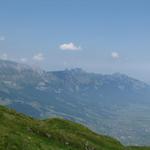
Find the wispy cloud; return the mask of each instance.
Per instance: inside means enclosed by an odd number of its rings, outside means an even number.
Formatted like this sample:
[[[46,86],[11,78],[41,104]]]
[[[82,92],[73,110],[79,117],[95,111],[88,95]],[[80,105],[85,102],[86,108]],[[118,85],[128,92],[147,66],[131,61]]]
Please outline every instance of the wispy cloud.
[[[5,53],[1,55],[0,58],[0,59],[4,60],[8,60],[8,55]]]
[[[68,50],[72,51],[76,51],[81,50],[81,47],[80,46],[76,46],[74,43],[70,42],[71,43],[65,43],[60,45],[59,48],[62,50],[67,50],[70,51]]]
[[[33,60],[38,61],[43,61],[45,59],[43,53],[38,53],[33,56]]]
[[[117,52],[112,52],[111,55],[112,58],[115,59],[119,59],[120,57],[119,53]]]
[[[23,63],[27,62],[27,58],[22,58],[19,60]]]
[[[5,37],[4,36],[0,36],[0,41],[4,41],[5,39]]]

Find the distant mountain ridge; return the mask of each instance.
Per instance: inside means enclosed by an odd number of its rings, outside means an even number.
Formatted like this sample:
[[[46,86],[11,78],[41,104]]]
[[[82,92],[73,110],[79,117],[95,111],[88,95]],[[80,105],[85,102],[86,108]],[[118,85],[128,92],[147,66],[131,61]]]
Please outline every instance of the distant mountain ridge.
[[[149,115],[150,111],[150,86],[143,82],[119,73],[109,75],[105,75],[92,73],[88,73],[79,68],[60,71],[40,71],[29,66],[9,61],[0,60],[0,104],[8,106],[31,116],[38,118],[46,118],[52,116],[60,116],[85,124],[94,130],[117,138],[126,144],[150,145],[150,119]]]

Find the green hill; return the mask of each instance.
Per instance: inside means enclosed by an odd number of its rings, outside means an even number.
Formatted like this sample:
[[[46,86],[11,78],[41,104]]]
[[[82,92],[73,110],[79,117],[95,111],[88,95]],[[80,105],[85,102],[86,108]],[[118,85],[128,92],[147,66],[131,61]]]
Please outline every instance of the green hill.
[[[129,147],[125,147],[119,142],[118,141],[106,136],[99,135],[91,131],[87,128],[79,124],[73,123],[73,122],[61,119],[55,119],[57,118],[52,119],[42,120],[36,120],[30,117],[18,113],[13,110],[8,109],[4,107],[0,106],[0,150],[127,150],[125,149],[131,150],[135,150],[150,149],[150,148]]]

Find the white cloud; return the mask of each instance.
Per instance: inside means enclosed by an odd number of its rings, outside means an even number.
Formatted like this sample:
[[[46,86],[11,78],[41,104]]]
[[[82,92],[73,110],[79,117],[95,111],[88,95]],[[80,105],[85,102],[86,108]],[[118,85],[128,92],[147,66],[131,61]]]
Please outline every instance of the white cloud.
[[[119,59],[120,57],[119,53],[117,52],[112,52],[111,55],[112,58],[115,59]]]
[[[0,59],[4,60],[8,60],[8,55],[5,53],[1,55],[0,58]]]
[[[62,50],[70,50],[74,51],[81,50],[81,47],[80,46],[76,46],[74,43],[70,42],[71,43],[65,43],[60,45],[59,48]]]
[[[21,58],[20,61],[24,63],[27,62],[27,58]]]
[[[39,54],[35,54],[33,57],[33,60],[39,61],[43,61],[45,59],[43,54],[41,53],[37,53]]]
[[[4,41],[5,39],[5,37],[4,36],[0,36],[0,41]]]

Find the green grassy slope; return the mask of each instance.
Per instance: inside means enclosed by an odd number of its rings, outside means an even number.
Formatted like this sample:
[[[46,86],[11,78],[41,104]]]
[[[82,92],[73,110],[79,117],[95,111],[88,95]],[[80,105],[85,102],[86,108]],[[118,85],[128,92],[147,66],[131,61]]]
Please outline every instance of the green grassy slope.
[[[0,106],[0,150],[127,150],[143,150],[143,149],[147,150],[146,148],[130,147],[127,148],[122,145],[117,141],[109,137],[105,136],[99,135],[91,131],[87,128],[79,124],[74,123],[70,121],[68,121],[61,119],[56,119],[42,120],[44,121],[38,120],[34,120],[34,119],[18,113],[12,110],[10,110],[4,107]]]

